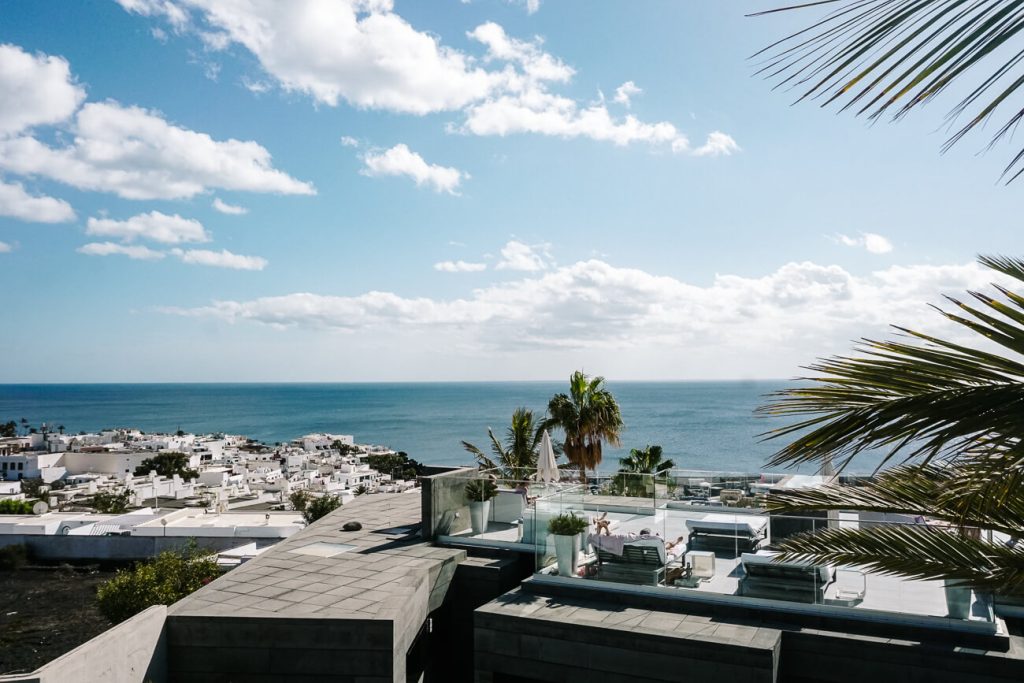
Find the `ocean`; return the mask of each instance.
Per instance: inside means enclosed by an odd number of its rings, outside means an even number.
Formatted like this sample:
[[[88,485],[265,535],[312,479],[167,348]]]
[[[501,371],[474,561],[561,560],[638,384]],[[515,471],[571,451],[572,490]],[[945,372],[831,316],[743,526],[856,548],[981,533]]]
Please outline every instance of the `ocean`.
[[[70,384],[0,385],[0,421],[27,419],[34,427],[64,425],[68,432],[93,431],[110,427],[133,427],[148,431],[220,432],[241,434],[272,444],[319,431],[354,435],[357,442],[387,445],[427,464],[454,465],[473,462],[459,444],[463,439],[486,449],[488,426],[502,436],[516,406],[526,406],[542,414],[551,395],[567,389],[565,382],[485,382],[477,383],[217,384]],[[633,448],[657,443],[679,468],[763,472],[766,460],[783,443],[762,441],[757,435],[786,423],[753,415],[768,393],[786,387],[786,382],[731,382],[607,382],[608,388],[619,401],[625,425],[622,448],[606,448],[602,470],[616,469],[617,459]],[[878,460],[870,458],[854,464],[850,472],[870,472]],[[812,467],[792,471],[812,472]]]

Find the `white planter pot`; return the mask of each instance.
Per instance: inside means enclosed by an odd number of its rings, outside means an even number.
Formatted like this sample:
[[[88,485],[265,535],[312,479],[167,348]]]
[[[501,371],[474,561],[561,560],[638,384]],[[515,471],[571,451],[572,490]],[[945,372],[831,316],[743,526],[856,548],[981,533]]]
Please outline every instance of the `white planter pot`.
[[[479,501],[470,502],[470,519],[473,534],[481,534],[486,533],[490,514],[491,500]]]
[[[576,576],[576,572],[578,567],[578,558],[581,546],[579,535],[570,536],[554,535],[558,574],[560,576]]]
[[[945,594],[948,616],[952,618],[965,620],[969,618],[971,610],[971,604],[972,592],[970,588],[949,584],[958,582],[946,580],[945,585]]]

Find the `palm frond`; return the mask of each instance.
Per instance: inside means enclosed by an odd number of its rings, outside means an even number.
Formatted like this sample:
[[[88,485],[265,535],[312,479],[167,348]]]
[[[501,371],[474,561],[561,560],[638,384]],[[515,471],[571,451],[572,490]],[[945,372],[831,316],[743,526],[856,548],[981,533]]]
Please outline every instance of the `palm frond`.
[[[1019,494],[998,500],[987,494],[992,472],[987,469],[926,465],[894,467],[859,485],[829,484],[825,486],[774,493],[768,496],[766,506],[770,512],[794,514],[825,510],[848,511],[869,511],[877,513],[919,515],[945,521],[957,527],[974,527],[1001,532],[1015,537],[1024,535],[1024,497]]]
[[[870,572],[923,580],[951,579],[978,590],[1012,593],[1024,592],[1024,549],[1005,546],[963,536],[948,530],[920,525],[892,525],[861,529],[829,528],[788,538],[778,544],[781,561],[806,561],[817,564],[829,564],[861,567]]]
[[[970,90],[946,116],[951,127],[961,115],[967,118],[946,140],[944,151],[1003,109],[1010,107],[1008,116],[992,138],[989,147],[1008,135],[1024,116],[1024,108],[1010,105],[1024,84],[1024,53],[1018,40],[1024,27],[1024,0],[825,0],[777,8],[757,15],[812,8],[821,5],[840,5],[807,27],[769,45],[753,56],[763,60],[757,72],[799,92],[798,100],[819,99],[822,107],[841,101],[840,112],[851,108],[875,121],[888,113],[895,121],[940,95],[954,84],[968,79],[968,73],[977,74],[968,84]],[[1007,165],[1002,173],[1010,182],[1022,172],[1023,149]]]
[[[820,375],[803,378],[811,384],[774,393],[769,403],[758,410],[761,415],[804,417],[798,421],[761,435],[769,439],[794,436],[794,441],[776,453],[768,464],[772,466],[839,460],[840,468],[867,449],[887,449],[884,463],[894,459],[906,460],[965,457],[982,445],[995,453],[1015,448],[1024,438],[1024,298],[997,286],[1005,301],[973,291],[969,294],[983,306],[971,306],[949,297],[960,313],[941,312],[948,320],[1008,352],[1004,355],[897,327],[914,342],[863,340],[859,357],[840,356],[820,361],[807,369]],[[981,263],[1020,281],[1024,281],[1024,261],[984,257]]]

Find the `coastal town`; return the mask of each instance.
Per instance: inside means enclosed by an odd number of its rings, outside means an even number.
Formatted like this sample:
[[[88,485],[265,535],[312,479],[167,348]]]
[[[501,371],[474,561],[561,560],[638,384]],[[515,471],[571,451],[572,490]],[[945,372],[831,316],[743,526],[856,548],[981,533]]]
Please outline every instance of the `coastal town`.
[[[225,560],[244,558],[298,531],[306,524],[300,513],[306,502],[326,497],[337,505],[352,501],[356,496],[404,492],[414,488],[418,465],[406,455],[380,445],[356,444],[352,434],[312,433],[271,446],[237,434],[148,433],[132,428],[106,429],[92,433],[73,433],[45,426],[13,430],[25,432],[0,438],[0,511],[0,535],[94,537],[96,543],[58,548],[37,548],[37,553],[50,559],[107,559],[109,548],[100,541],[109,536],[222,539],[213,547],[228,556]],[[139,557],[150,555],[148,547],[139,546]],[[124,547],[116,556],[124,559]]]

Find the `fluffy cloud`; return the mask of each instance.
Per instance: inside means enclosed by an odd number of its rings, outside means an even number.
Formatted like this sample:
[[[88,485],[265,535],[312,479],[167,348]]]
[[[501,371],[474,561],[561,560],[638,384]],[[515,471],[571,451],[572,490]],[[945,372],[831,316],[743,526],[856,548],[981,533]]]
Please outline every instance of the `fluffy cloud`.
[[[211,237],[202,224],[198,220],[184,218],[176,214],[167,215],[157,211],[143,214],[139,214],[123,221],[103,218],[88,218],[86,234],[93,236],[118,238],[126,242],[142,239],[168,244],[176,244],[188,242],[209,242]]]
[[[417,30],[395,12],[392,0],[293,0],[285,3],[274,0],[177,0],[119,0],[127,10],[144,15],[166,17],[179,26],[186,24],[208,44],[210,34],[217,35],[218,48],[228,41],[251,51],[268,75],[286,90],[305,93],[319,103],[335,106],[343,100],[357,107],[420,114],[443,111],[463,111],[464,120],[449,129],[477,135],[529,133],[570,138],[582,137],[624,145],[644,143],[702,157],[739,151],[734,140],[721,132],[694,150],[686,136],[669,122],[644,122],[633,116],[613,117],[602,102],[588,105],[550,91],[553,84],[570,82],[575,70],[542,49],[542,40],[523,41],[509,37],[500,25],[488,21],[467,34],[487,49],[482,60],[441,44],[434,35]],[[625,101],[639,90],[629,81],[618,90]],[[521,0],[531,14],[539,8],[539,0]],[[179,12],[190,18],[184,24],[177,19]]]
[[[60,123],[70,117],[85,98],[85,91],[75,83],[67,61],[59,57],[41,54],[33,55],[14,45],[0,44],[0,136],[16,134],[34,126]]]
[[[29,194],[20,183],[6,183],[0,180],[0,216],[6,216],[29,222],[58,223],[71,221],[75,219],[75,213],[70,204],[62,200],[47,196],[38,196]]]
[[[529,245],[516,240],[511,240],[505,244],[500,253],[502,257],[495,267],[499,270],[510,270],[530,272],[534,272],[547,269],[552,263],[549,244]]]
[[[455,168],[429,164],[417,153],[413,152],[404,144],[399,144],[382,152],[365,154],[363,158],[365,166],[359,173],[370,177],[385,176],[406,176],[414,180],[417,186],[429,186],[437,192],[445,192],[456,195],[463,179],[469,178],[468,174]]]
[[[224,202],[218,197],[212,201],[212,207],[218,212],[229,215],[243,215],[248,213],[248,209],[242,206],[234,205]]]
[[[478,272],[486,270],[487,266],[485,263],[478,263],[468,262],[461,260],[456,261],[446,261],[435,263],[433,267],[437,271],[454,273],[459,272]]]
[[[357,107],[391,110],[419,114],[458,109],[490,92],[496,76],[472,65],[472,60],[460,52],[442,45],[433,35],[417,30],[393,11],[391,0],[339,0],[333,3],[316,0],[257,0],[225,2],[214,0],[182,0],[178,3],[119,0],[127,10],[150,16],[170,16],[165,6],[172,5],[185,15],[192,11],[198,32],[215,34],[250,51],[264,68],[284,89],[305,93],[318,102],[335,107],[342,99]]]
[[[12,251],[13,247],[9,244],[4,242],[0,242],[0,253],[8,253]]]
[[[109,242],[103,242],[101,243],[88,243],[78,248],[77,251],[83,254],[95,256],[123,255],[134,260],[158,260],[166,257],[163,252],[157,251],[141,245],[126,245]]]
[[[582,105],[576,100],[551,92],[550,83],[570,81],[574,71],[541,50],[539,41],[528,43],[509,38],[498,24],[488,23],[478,27],[467,36],[486,45],[488,60],[501,60],[518,66],[520,70],[511,72],[503,88],[484,100],[466,107],[464,121],[461,126],[451,126],[452,130],[482,136],[529,133],[568,138],[585,138],[625,146],[637,143],[669,149],[675,152],[707,156],[737,151],[739,147],[732,138],[721,132],[713,133],[701,147],[694,149],[687,137],[670,122],[645,122],[632,115],[619,118],[612,115],[603,101]],[[628,82],[618,89],[625,94],[636,88],[635,84]]]
[[[793,353],[804,359],[848,349],[849,339],[865,335],[884,335],[890,321],[934,331],[946,323],[925,305],[941,293],[983,288],[994,275],[976,264],[937,266],[899,266],[857,277],[837,266],[792,262],[760,278],[721,275],[705,286],[691,283],[590,259],[532,277],[474,290],[468,297],[452,299],[410,298],[387,292],[370,292],[356,296],[330,296],[300,293],[242,301],[220,301],[196,309],[167,309],[182,315],[216,317],[230,322],[251,321],[274,326],[361,330],[377,328],[394,332],[404,329],[447,331],[481,348],[498,345],[507,350],[530,348],[618,349],[656,345],[663,349],[685,348],[688,354],[746,357],[750,354]]]
[[[863,248],[873,254],[884,254],[893,251],[893,245],[888,239],[881,235],[875,233],[863,232],[859,236],[851,237],[844,234],[838,234],[835,239],[842,245],[849,247]]]
[[[349,136],[342,136],[340,139],[341,144],[346,147],[350,147],[355,148],[359,147],[360,143],[356,138]]]
[[[627,107],[631,107],[631,97],[642,94],[643,90],[637,86],[633,81],[627,81],[616,89],[613,101],[614,101]]]
[[[129,199],[166,199],[187,198],[213,188],[283,194],[315,194],[313,187],[273,168],[270,153],[256,142],[235,140],[217,141],[208,135],[170,124],[154,112],[109,101],[87,104],[78,111],[72,130],[75,139],[68,145],[51,147],[32,137],[16,137],[0,141],[0,167],[18,174],[46,177],[81,189],[110,192]]]
[[[264,269],[268,263],[263,257],[239,255],[223,249],[219,252],[208,250],[190,250],[172,249],[171,253],[185,263],[190,264],[232,269],[260,271]]]

